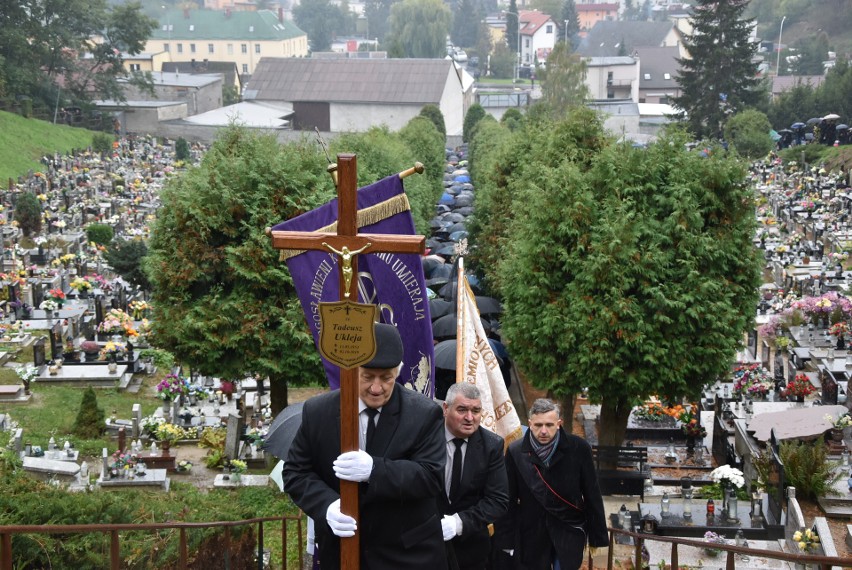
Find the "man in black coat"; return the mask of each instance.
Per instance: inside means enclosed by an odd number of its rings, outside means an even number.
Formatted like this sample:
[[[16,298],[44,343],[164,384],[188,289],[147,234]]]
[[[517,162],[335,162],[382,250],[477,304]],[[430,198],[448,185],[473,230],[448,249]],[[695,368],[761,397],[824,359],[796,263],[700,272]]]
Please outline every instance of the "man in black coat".
[[[454,384],[448,390],[443,404],[447,461],[444,479],[444,492],[439,495],[438,504],[441,513],[444,538],[448,543],[448,554],[451,569],[466,570],[485,570],[488,561],[491,545],[488,526],[505,514],[508,507],[508,485],[503,452],[504,439],[480,426],[482,408],[480,392],[475,385],[463,382]],[[457,466],[456,457],[462,459]]]
[[[515,567],[524,570],[550,570],[554,561],[558,559],[561,570],[575,570],[581,567],[586,542],[593,548],[607,547],[608,539],[605,510],[594,467],[591,446],[580,437],[568,434],[561,429],[562,421],[559,406],[549,399],[536,399],[529,413],[529,429],[522,439],[511,444],[506,455],[510,500],[506,526],[501,526],[501,547],[513,555]],[[509,532],[502,536],[503,528]]]
[[[315,534],[322,569],[337,569],[340,564],[339,537],[351,537],[358,529],[360,536],[361,566],[362,570],[436,570],[446,567],[446,551],[442,544],[442,528],[434,503],[441,492],[446,457],[441,408],[425,396],[396,385],[403,354],[402,343],[397,329],[391,325],[375,324],[377,352],[373,360],[359,369],[360,450],[340,454],[340,393],[335,391],[312,398],[304,404],[301,425],[290,448],[283,471],[284,489],[296,505],[315,521]],[[360,521],[340,511],[339,479],[359,482]]]

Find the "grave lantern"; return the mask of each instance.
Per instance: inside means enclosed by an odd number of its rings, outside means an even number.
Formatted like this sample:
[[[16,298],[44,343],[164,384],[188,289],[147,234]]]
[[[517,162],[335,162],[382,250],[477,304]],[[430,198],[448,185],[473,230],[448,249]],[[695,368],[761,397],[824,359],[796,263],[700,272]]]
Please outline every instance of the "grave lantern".
[[[642,517],[641,522],[641,528],[642,532],[649,534],[656,534],[658,523],[657,519],[651,514],[649,513]]]
[[[676,452],[674,446],[673,438],[670,438],[670,441],[667,447],[666,451],[664,455],[664,459],[667,463],[672,464],[676,462],[678,457]]]
[[[625,504],[622,504],[620,509],[618,512],[618,517],[619,525],[622,529],[629,530],[629,522],[631,518]]]
[[[737,515],[738,511],[738,499],[736,489],[732,488],[727,491],[729,495],[727,503],[727,509],[725,515],[727,522],[731,523],[735,523],[739,520]]]
[[[847,448],[844,447],[843,451],[841,455],[841,465],[844,469],[848,469],[850,465],[850,454]]]
[[[661,517],[665,517],[669,516],[670,512],[670,499],[667,492],[664,492],[661,499]]]
[[[692,503],[693,495],[692,478],[688,476],[681,477],[681,490],[683,501],[683,517],[686,519],[692,519]]]

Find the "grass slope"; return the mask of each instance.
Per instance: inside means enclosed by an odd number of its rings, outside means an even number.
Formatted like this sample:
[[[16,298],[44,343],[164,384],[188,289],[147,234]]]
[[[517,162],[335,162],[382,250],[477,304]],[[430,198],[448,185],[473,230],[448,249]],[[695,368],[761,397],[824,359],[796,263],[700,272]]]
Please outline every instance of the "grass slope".
[[[93,131],[62,125],[56,125],[36,119],[28,119],[18,115],[0,111],[0,186],[6,188],[9,178],[15,179],[31,170],[37,171],[44,169],[39,161],[42,156],[56,152],[64,153],[74,148],[86,148],[92,144]]]

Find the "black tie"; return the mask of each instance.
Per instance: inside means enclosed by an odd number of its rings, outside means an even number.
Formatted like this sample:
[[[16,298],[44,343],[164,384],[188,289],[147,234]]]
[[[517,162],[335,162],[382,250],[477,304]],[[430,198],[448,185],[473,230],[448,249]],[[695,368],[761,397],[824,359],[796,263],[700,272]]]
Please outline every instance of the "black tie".
[[[455,444],[455,452],[454,450],[449,499],[452,504],[459,499],[460,492],[463,460],[462,447],[466,440],[459,438],[455,438],[451,441]]]
[[[378,413],[379,415],[379,410],[371,408],[364,408],[368,418],[367,422],[367,426],[365,442],[365,446],[368,450],[372,440],[375,434],[376,428],[376,423],[375,419]]]

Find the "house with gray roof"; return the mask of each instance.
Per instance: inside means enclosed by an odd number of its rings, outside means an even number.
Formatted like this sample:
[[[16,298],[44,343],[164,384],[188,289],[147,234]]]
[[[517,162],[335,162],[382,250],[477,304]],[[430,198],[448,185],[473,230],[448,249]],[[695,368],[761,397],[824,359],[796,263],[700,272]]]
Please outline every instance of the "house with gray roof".
[[[640,69],[638,103],[667,104],[674,97],[681,96],[681,90],[677,80],[679,66],[678,60],[680,56],[678,47],[641,47],[636,49],[636,54],[640,62]]]
[[[365,131],[372,127],[384,125],[393,131],[400,129],[429,103],[438,106],[444,116],[447,136],[462,134],[464,116],[473,99],[473,81],[466,72],[449,59],[326,59],[262,58],[244,91],[244,100],[284,103],[292,105],[293,113],[290,117],[294,129],[336,133]]]
[[[224,79],[224,85],[231,86],[237,89],[237,93],[242,93],[242,83],[240,75],[234,62],[216,61],[205,60],[185,62],[163,62],[161,71],[166,72],[186,74],[210,74],[219,73],[223,75]]]
[[[575,52],[582,57],[605,57],[628,56],[633,55],[634,51],[642,47],[682,47],[682,35],[673,22],[631,21],[598,21],[582,41]],[[686,57],[686,53],[682,52],[680,57]]]

